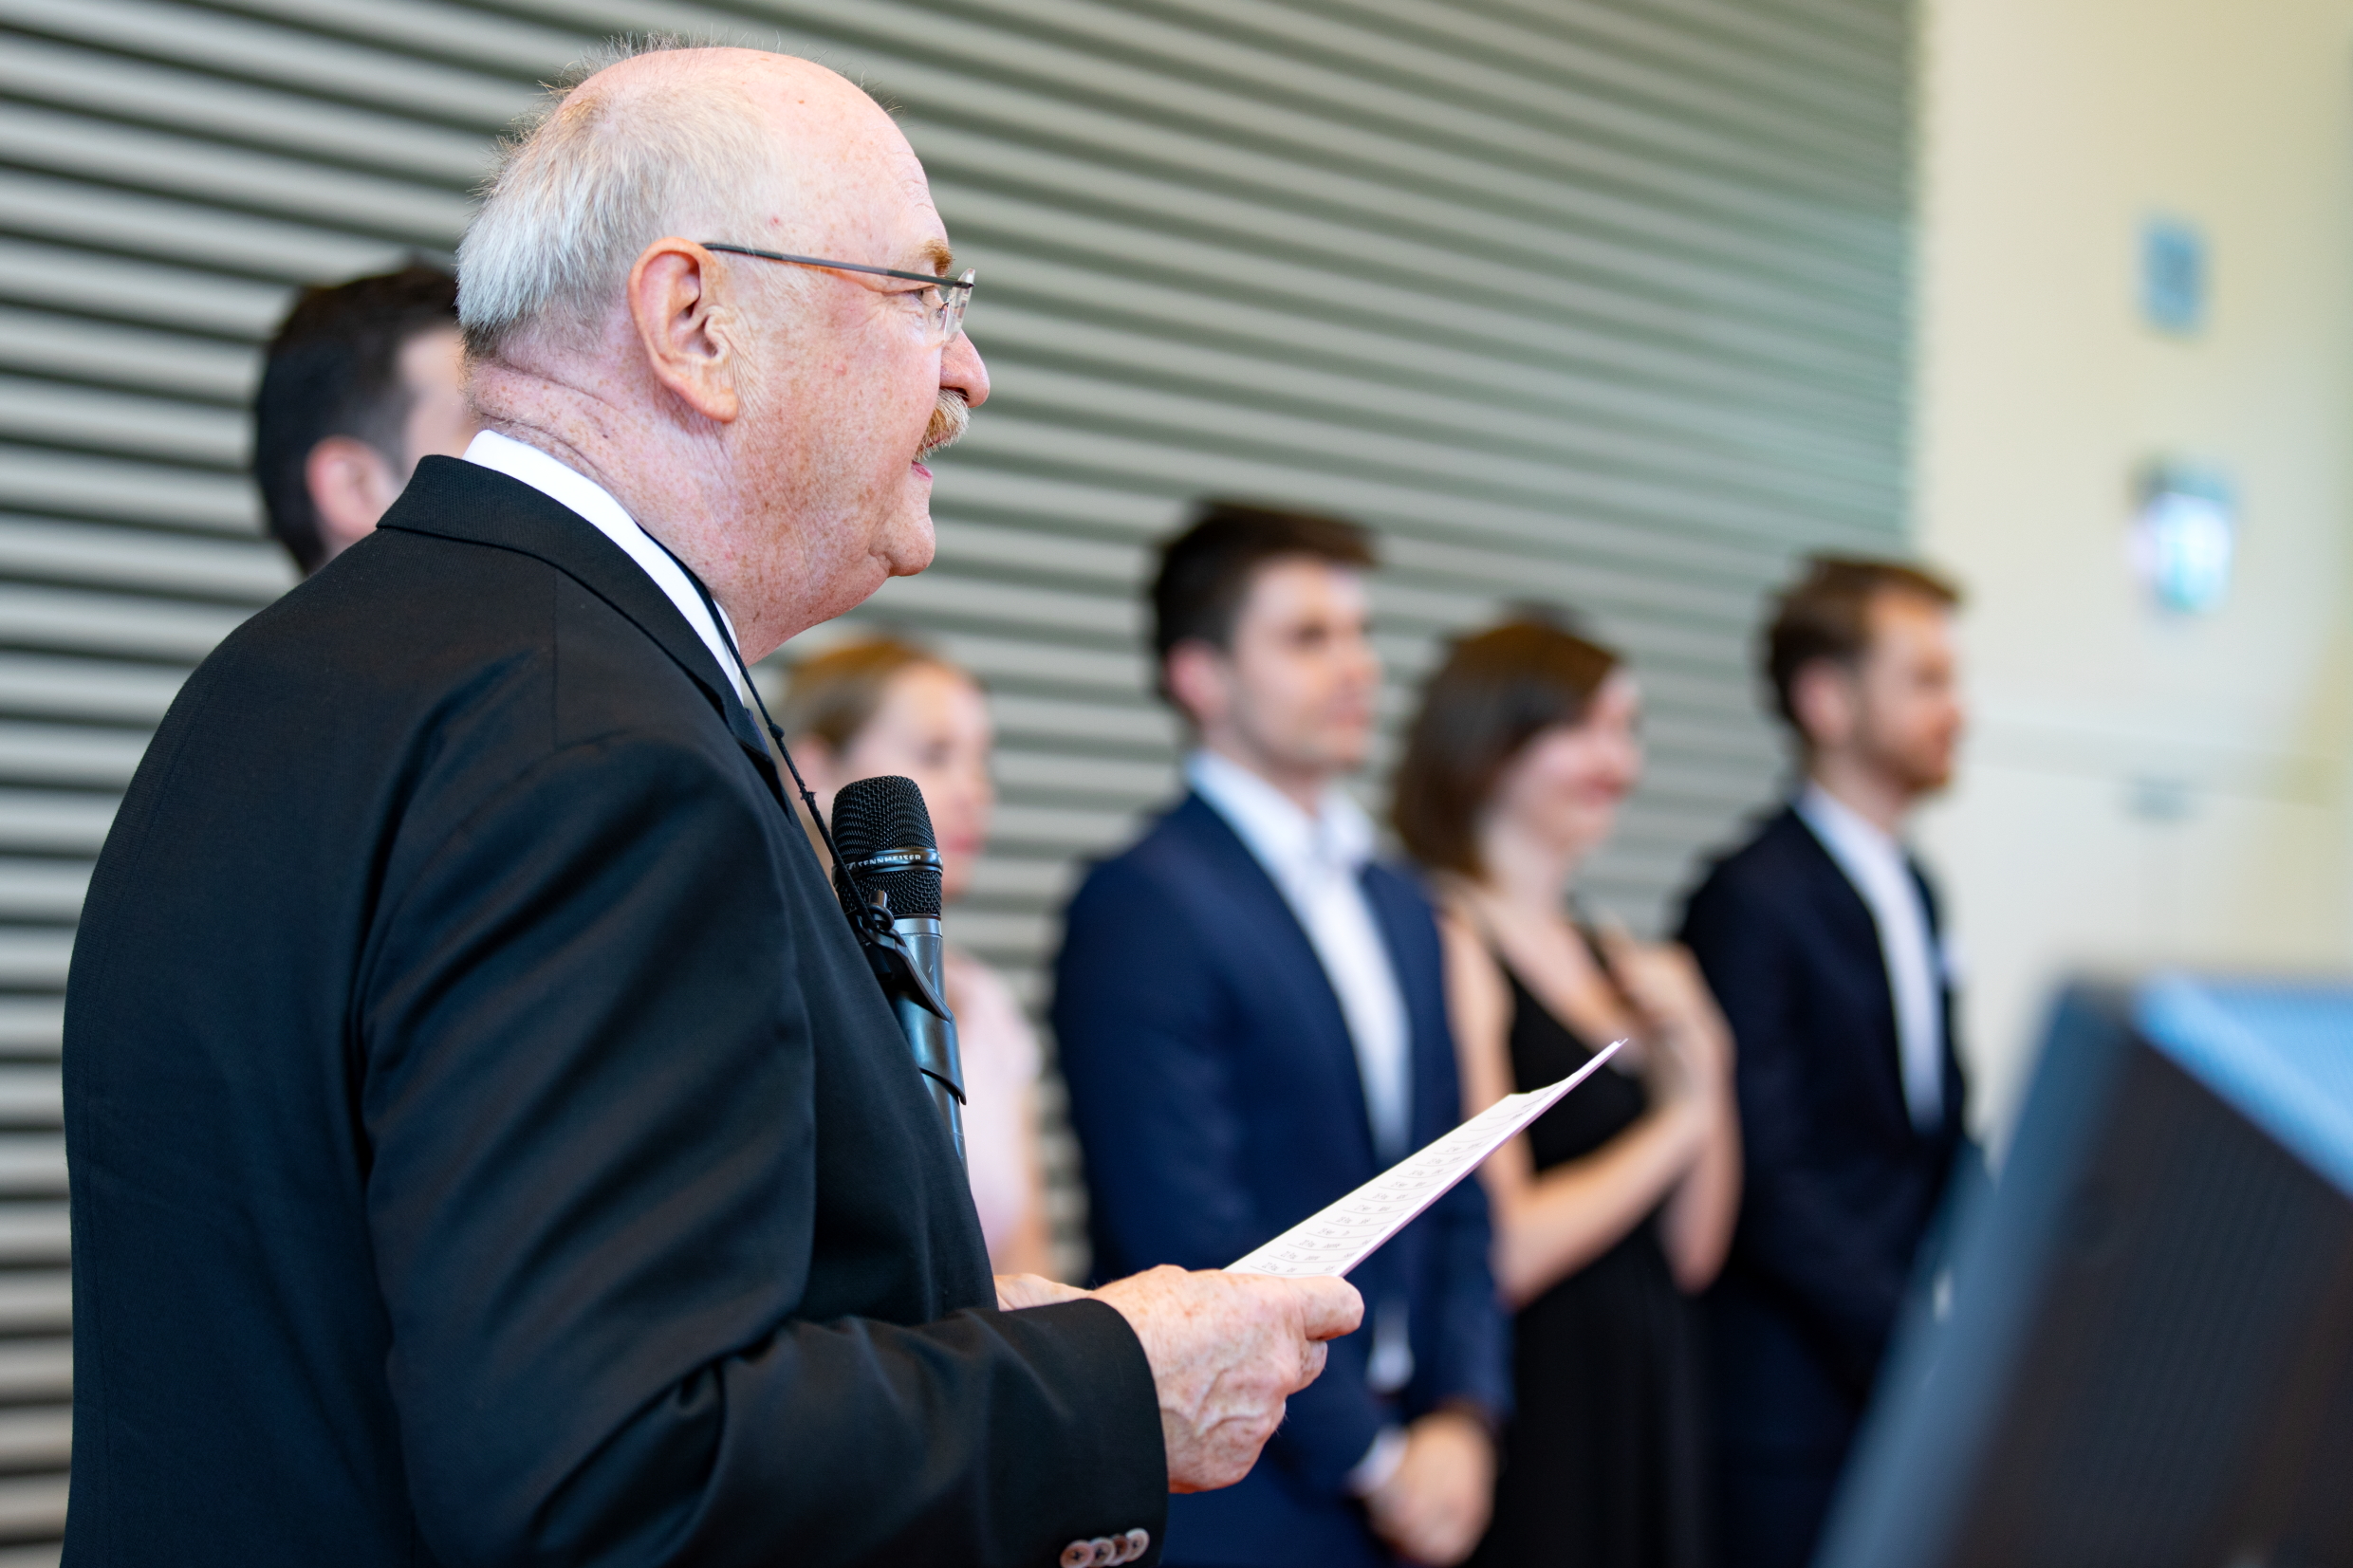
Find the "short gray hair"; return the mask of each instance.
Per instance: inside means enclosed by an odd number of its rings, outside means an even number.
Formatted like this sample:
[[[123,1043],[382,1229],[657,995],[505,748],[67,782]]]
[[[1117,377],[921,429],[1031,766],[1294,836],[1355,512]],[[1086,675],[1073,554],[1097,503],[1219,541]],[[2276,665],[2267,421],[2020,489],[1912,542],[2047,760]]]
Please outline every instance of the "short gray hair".
[[[656,239],[699,227],[726,230],[729,238],[746,224],[755,193],[774,190],[775,157],[748,103],[722,83],[685,86],[658,80],[584,95],[581,85],[596,72],[628,58],[697,46],[673,36],[619,40],[584,63],[500,149],[500,157],[457,251],[459,322],[469,358],[495,360],[521,338],[581,344],[590,339],[618,302],[635,259]]]

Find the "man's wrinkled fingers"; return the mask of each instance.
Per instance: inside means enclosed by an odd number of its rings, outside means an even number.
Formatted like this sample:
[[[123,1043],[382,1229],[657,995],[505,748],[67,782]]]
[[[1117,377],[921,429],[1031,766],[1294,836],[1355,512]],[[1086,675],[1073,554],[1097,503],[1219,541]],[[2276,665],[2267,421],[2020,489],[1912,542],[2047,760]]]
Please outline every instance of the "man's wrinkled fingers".
[[[1339,1337],[1355,1331],[1362,1323],[1363,1306],[1362,1295],[1344,1280],[1333,1277],[1316,1277],[1291,1281],[1292,1289],[1301,1297],[1302,1333],[1307,1339],[1320,1341]]]
[[[1308,1340],[1302,1345],[1301,1374],[1294,1387],[1294,1391],[1307,1387],[1321,1375],[1328,1357],[1328,1343],[1321,1340]]]

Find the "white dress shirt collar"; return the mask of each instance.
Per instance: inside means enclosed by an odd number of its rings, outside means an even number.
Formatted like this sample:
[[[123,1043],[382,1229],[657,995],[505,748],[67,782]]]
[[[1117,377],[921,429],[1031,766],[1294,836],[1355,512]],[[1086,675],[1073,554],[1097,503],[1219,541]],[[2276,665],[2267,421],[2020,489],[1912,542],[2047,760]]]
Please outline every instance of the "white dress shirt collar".
[[[1916,1128],[1932,1131],[1942,1119],[1944,1039],[1940,992],[1941,969],[1924,899],[1901,842],[1810,780],[1792,806],[1863,900],[1877,928],[1897,1024],[1899,1073],[1908,1112]]]
[[[466,460],[505,474],[538,490],[588,522],[630,557],[666,596],[707,647],[740,700],[750,703],[733,650],[734,630],[731,619],[722,630],[681,565],[655,541],[604,488],[541,450],[486,429],[475,435],[463,455]]]
[[[1289,866],[1310,858],[1358,873],[1372,858],[1377,835],[1369,817],[1342,788],[1327,785],[1312,817],[1295,800],[1255,773],[1217,752],[1199,747],[1186,760],[1186,780],[1234,829],[1262,864]]]

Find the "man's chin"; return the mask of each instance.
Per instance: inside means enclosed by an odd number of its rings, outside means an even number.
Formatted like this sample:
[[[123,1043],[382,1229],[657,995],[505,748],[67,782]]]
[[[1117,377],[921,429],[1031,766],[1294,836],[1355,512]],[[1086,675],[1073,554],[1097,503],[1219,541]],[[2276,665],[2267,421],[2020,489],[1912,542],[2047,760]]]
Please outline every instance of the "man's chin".
[[[916,575],[927,569],[935,561],[936,552],[936,533],[926,496],[925,504],[901,513],[901,521],[886,530],[877,552],[889,577],[904,577]]]

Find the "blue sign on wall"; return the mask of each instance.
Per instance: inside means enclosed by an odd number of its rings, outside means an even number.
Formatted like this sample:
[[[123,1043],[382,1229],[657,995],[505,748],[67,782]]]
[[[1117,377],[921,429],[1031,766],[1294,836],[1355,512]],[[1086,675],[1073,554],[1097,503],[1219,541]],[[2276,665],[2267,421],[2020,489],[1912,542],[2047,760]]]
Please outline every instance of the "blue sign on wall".
[[[2202,328],[2206,310],[2209,268],[2206,242],[2201,230],[2186,221],[2168,217],[2152,217],[2143,224],[2140,251],[2140,292],[2143,316],[2157,329],[2175,334],[2192,334]]]

